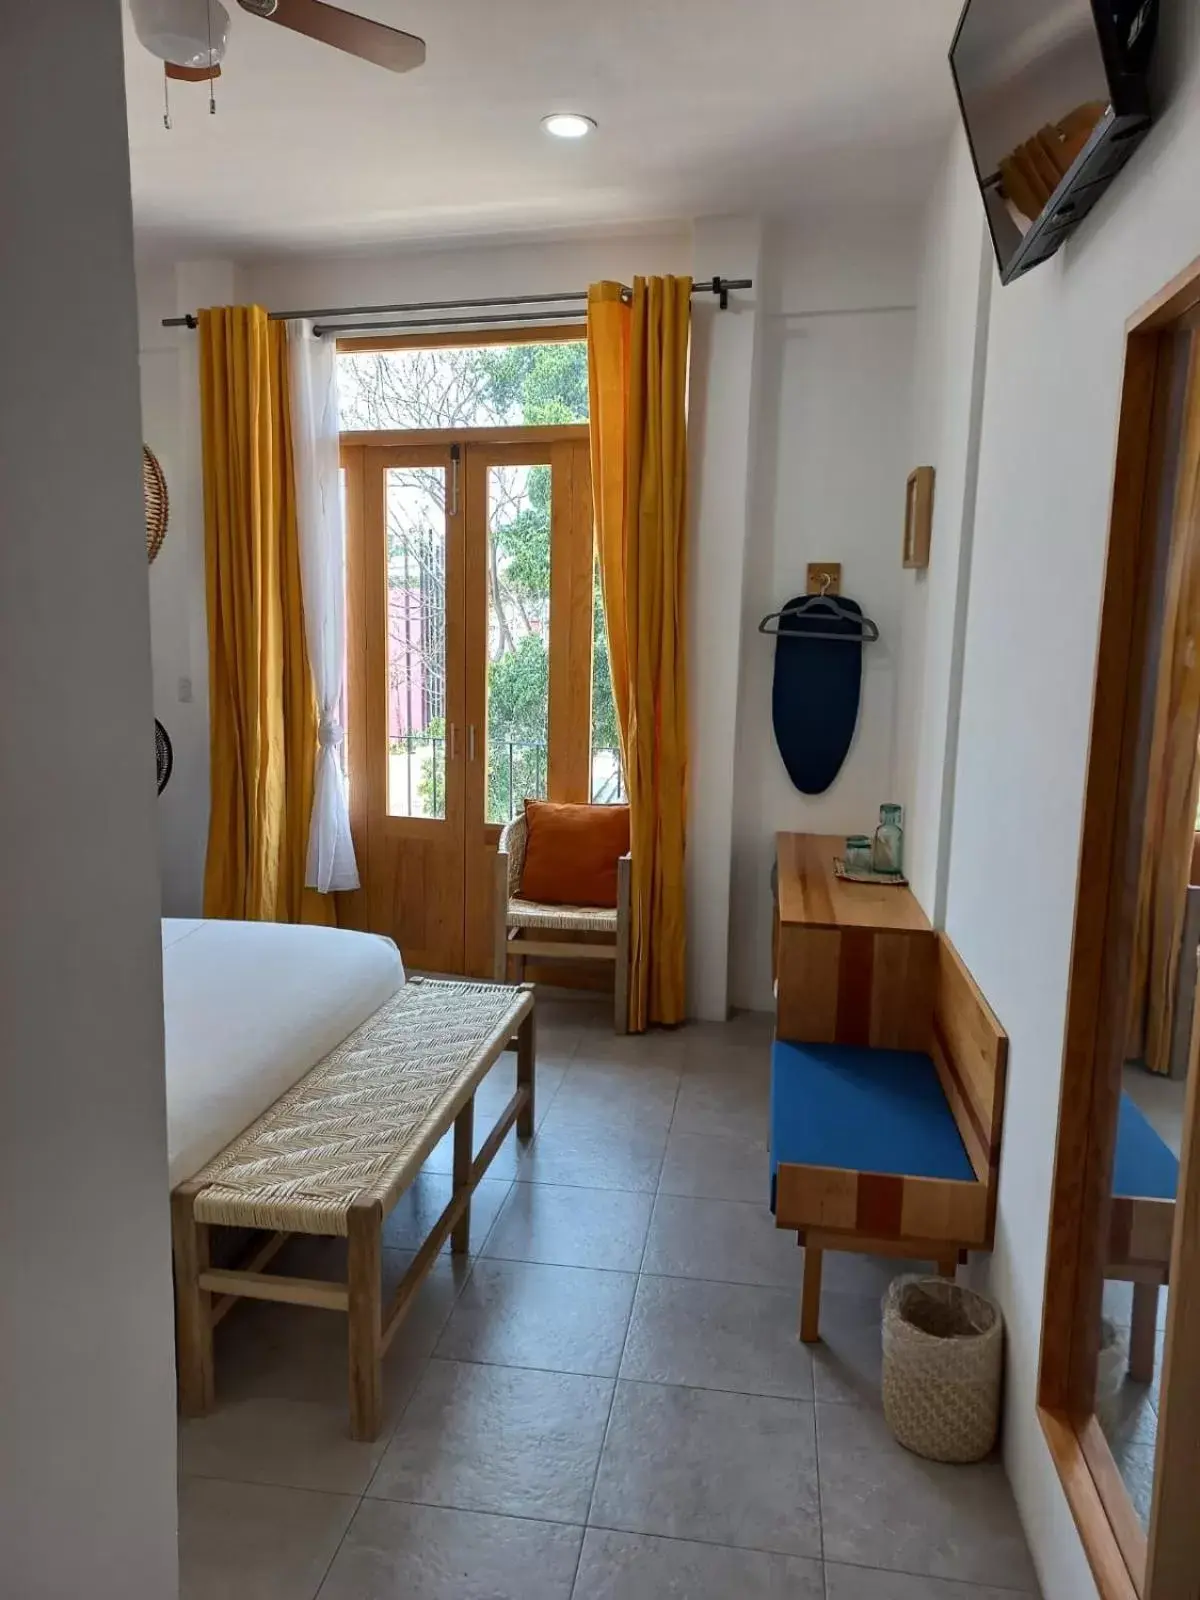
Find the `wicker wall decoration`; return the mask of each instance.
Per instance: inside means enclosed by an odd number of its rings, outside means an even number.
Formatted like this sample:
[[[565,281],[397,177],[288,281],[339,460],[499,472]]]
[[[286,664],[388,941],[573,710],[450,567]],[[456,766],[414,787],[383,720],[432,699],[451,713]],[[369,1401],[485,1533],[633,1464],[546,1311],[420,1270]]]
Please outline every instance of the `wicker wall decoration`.
[[[143,481],[148,561],[152,564],[159,551],[167,533],[169,510],[168,491],[163,471],[155,455],[147,446],[143,444]]]

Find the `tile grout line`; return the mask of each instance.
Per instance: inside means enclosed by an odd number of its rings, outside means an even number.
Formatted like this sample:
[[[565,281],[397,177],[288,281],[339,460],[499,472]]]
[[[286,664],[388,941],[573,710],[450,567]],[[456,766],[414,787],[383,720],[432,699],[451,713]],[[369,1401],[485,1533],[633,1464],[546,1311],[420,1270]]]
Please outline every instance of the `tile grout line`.
[[[545,1527],[574,1529],[584,1535],[591,1530],[621,1534],[632,1538],[655,1540],[667,1543],[690,1544],[744,1554],[761,1554],[823,1566],[836,1565],[856,1570],[958,1585],[967,1589],[985,1589],[1018,1600],[1038,1600],[1037,1591],[1011,1588],[993,1583],[978,1584],[974,1579],[947,1578],[909,1568],[882,1567],[848,1559],[832,1561],[799,1555],[795,1551],[748,1545],[732,1545],[695,1535],[683,1536],[664,1533],[645,1534],[634,1529],[602,1523],[577,1523],[525,1513],[482,1509],[478,1507],[438,1502],[363,1495],[375,1505],[411,1506],[426,1509],[508,1521],[532,1523]],[[243,1479],[228,1475],[190,1473],[184,1475],[201,1481],[218,1482],[250,1488],[281,1488],[338,1499],[355,1499],[354,1495],[339,1491],[306,1489],[298,1490],[293,1486],[268,1484],[254,1479]],[[321,1581],[327,1582],[328,1570]]]
[[[652,1200],[634,1282],[634,1287],[620,1352],[616,1364],[616,1375],[613,1380],[609,1406],[585,1512],[584,1530],[569,1593],[573,1598],[577,1588],[585,1545],[605,1450],[607,1446],[616,1398],[633,1318],[636,1308],[644,1261],[656,1202]],[[678,1084],[672,1104],[671,1121],[678,1094]],[[658,1174],[665,1160],[666,1141]],[[668,1140],[671,1127],[668,1121]]]
[[[424,1359],[417,1376],[389,1434],[380,1456],[360,1493],[345,1528],[312,1596],[312,1600],[318,1600],[327,1583],[334,1564],[367,1498],[371,1498],[369,1491],[402,1424],[413,1399],[428,1373],[432,1361],[461,1298],[473,1277],[475,1269],[517,1182],[515,1177],[508,1182],[506,1193],[477,1249],[468,1255],[467,1270],[460,1285],[456,1285],[446,1317],[438,1331],[429,1354]],[[566,1078],[565,1071],[550,1097],[543,1116],[548,1113]],[[538,1127],[536,1123],[530,1145],[536,1140]],[[568,1060],[567,1072],[575,1054],[573,1050]]]

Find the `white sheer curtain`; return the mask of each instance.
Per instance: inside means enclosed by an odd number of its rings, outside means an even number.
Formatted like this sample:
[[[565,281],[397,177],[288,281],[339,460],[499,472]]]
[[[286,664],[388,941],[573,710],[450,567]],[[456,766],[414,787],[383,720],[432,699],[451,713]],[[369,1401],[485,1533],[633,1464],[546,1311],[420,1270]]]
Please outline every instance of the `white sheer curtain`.
[[[310,322],[292,319],[287,328],[299,543],[306,640],[319,706],[319,736],[305,884],[322,892],[359,888],[359,879],[351,835],[340,757],[344,736],[341,718],[345,648],[344,543],[339,473],[340,464],[335,341],[314,337]]]

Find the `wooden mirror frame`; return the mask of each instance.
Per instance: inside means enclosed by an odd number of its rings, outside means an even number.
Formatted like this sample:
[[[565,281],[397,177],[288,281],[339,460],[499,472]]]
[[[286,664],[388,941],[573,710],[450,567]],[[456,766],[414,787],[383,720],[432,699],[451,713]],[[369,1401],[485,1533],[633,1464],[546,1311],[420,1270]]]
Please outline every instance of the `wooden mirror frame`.
[[[1166,1349],[1161,1380],[1154,1488],[1149,1532],[1142,1529],[1094,1410],[1110,1202],[1144,823],[1149,733],[1145,699],[1157,685],[1161,664],[1150,635],[1162,523],[1168,426],[1180,373],[1182,334],[1200,327],[1200,267],[1198,260],[1132,319],[1127,328],[1125,367],[1096,675],[1068,996],[1058,1138],[1048,1243],[1038,1413],[1103,1600],[1200,1600],[1200,1522],[1193,1497],[1200,1477],[1200,1249],[1200,1095],[1197,1091],[1199,1030],[1193,1038],[1171,1264]],[[1183,527],[1172,515],[1171,542],[1187,539],[1200,554],[1200,517]],[[1193,384],[1200,385],[1199,340],[1184,346]],[[1182,462],[1200,450],[1200,437],[1184,439]],[[1200,405],[1183,419],[1199,434]]]

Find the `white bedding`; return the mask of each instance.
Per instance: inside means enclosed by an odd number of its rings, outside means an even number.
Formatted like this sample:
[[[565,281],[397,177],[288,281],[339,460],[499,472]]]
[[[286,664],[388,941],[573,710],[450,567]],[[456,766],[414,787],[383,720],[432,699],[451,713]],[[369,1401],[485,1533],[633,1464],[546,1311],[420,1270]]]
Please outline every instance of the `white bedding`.
[[[404,983],[404,970],[396,945],[381,936],[325,928],[259,923],[162,919],[169,1163],[171,1187],[191,1176],[392,995]]]

